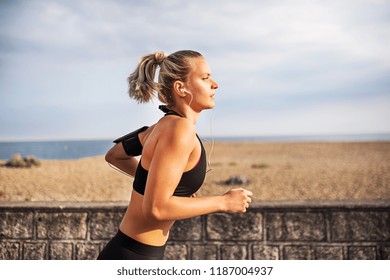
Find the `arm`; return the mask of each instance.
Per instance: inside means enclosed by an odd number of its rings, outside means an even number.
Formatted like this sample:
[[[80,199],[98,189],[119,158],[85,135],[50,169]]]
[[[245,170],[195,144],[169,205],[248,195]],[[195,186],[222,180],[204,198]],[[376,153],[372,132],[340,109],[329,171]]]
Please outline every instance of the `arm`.
[[[134,177],[136,169],[138,164],[138,160],[132,156],[127,155],[123,147],[122,143],[118,143],[113,146],[107,153],[105,157],[106,161],[127,174]]]
[[[241,188],[231,190],[222,196],[213,196],[194,198],[172,196],[167,203],[165,203],[164,207],[160,207],[152,216],[154,219],[161,220],[176,220],[185,219],[201,215],[218,212],[243,213],[245,212],[251,201],[252,192]]]
[[[105,158],[107,162],[127,174],[134,177],[138,163],[138,160],[133,157],[141,154],[143,149],[140,137],[144,138],[147,133],[146,130],[150,127],[144,126],[115,140],[116,145],[108,151]]]
[[[161,221],[183,219],[210,213],[223,211],[226,212],[245,212],[250,200],[251,192],[241,189],[231,190],[223,196],[215,196],[196,198],[179,197],[173,196],[174,191],[178,183],[187,164],[189,158],[197,142],[196,140],[194,127],[185,120],[181,119],[169,127],[169,133],[162,133],[157,143],[150,163],[147,184],[144,196],[143,205],[143,214],[149,219],[153,219]]]

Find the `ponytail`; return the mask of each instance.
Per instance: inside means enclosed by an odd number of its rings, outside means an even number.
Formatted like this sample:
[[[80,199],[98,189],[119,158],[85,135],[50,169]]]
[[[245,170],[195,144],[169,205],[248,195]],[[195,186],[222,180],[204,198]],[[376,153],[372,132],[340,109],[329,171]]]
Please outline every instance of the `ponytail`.
[[[157,83],[154,82],[154,79],[157,67],[162,63],[167,56],[164,52],[157,52],[156,53],[144,56],[135,70],[128,78],[129,89],[128,92],[129,96],[134,99],[139,103],[147,103],[155,96],[155,92],[159,92],[159,87]]]
[[[143,57],[136,69],[128,78],[129,90],[128,92],[130,97],[134,99],[139,103],[147,103],[156,95],[161,102],[171,106],[174,104],[174,99],[172,95],[172,88],[175,81],[186,81],[187,76],[191,69],[191,66],[189,60],[195,58],[202,57],[202,55],[196,51],[186,50],[178,51],[167,56],[164,52],[157,52]],[[158,66],[160,66],[158,81],[158,83],[154,82],[156,71]]]

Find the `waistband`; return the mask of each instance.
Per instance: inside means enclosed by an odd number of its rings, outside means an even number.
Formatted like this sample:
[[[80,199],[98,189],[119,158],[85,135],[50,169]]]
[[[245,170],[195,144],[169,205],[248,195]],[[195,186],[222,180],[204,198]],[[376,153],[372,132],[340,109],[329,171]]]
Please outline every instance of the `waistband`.
[[[165,250],[165,245],[159,246],[155,246],[142,243],[126,235],[122,232],[119,229],[116,235],[112,238],[122,246],[138,254],[147,256],[158,257],[163,257]]]

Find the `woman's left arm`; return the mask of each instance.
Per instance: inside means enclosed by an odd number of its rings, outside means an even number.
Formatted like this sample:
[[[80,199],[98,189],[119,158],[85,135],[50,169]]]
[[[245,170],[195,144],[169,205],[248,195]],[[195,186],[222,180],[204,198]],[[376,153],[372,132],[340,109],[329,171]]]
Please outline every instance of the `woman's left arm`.
[[[172,196],[187,164],[190,155],[194,149],[197,142],[194,129],[179,120],[180,123],[169,127],[169,132],[162,133],[155,148],[153,157],[150,163],[148,177],[143,201],[142,212],[146,218],[161,221],[179,220],[216,212],[245,212],[247,207],[251,200],[249,196],[253,195],[249,191],[242,189],[238,189],[232,190],[222,196],[212,196],[195,198]]]

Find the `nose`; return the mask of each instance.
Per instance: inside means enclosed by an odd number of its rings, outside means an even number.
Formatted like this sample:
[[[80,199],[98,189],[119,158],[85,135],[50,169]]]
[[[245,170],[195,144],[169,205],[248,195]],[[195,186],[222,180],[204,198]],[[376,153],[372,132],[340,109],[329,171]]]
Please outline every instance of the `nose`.
[[[219,86],[213,79],[212,81],[212,88],[215,89],[219,88]]]

